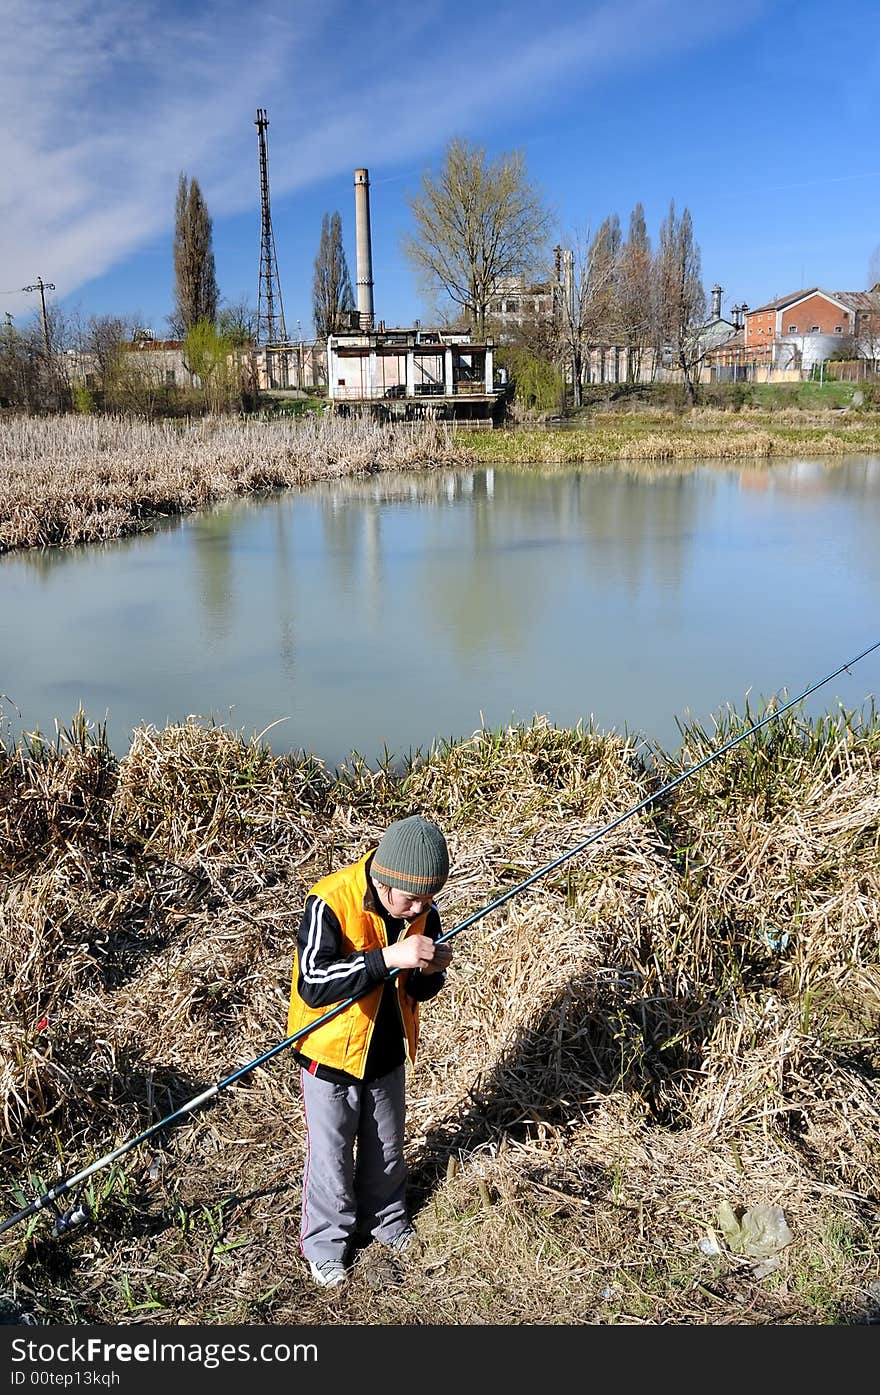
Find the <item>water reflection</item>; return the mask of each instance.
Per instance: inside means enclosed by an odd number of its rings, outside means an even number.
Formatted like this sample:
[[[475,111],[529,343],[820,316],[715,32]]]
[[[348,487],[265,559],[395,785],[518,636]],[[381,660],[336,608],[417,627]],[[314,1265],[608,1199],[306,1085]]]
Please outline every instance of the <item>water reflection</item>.
[[[786,685],[793,695],[878,637],[880,460],[856,458],[828,463],[807,460],[757,467],[708,463],[643,472],[621,466],[546,474],[481,469],[363,477],[239,502],[162,525],[155,534],[89,549],[26,554],[0,559],[0,689],[12,699],[2,709],[13,730],[67,724],[80,701],[94,720],[106,718],[113,749],[126,751],[133,726],[202,714],[251,732],[269,728],[273,749],[309,749],[336,765],[354,749],[374,760],[386,747],[398,753],[540,712],[563,724],[583,720],[677,744],[677,719],[706,720],[723,705],[762,700]],[[841,702],[857,707],[876,688],[876,660],[815,698],[813,711]]]

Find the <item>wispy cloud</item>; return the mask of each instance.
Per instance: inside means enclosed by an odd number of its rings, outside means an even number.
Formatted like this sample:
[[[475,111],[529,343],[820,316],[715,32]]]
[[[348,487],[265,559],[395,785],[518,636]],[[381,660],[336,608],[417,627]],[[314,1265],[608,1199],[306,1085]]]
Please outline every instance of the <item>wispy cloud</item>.
[[[534,38],[534,5],[514,0],[499,10],[437,0],[364,6],[345,0],[309,7],[273,0],[251,7],[234,0],[142,0],[136,7],[122,0],[0,0],[0,129],[3,141],[0,193],[0,291],[15,290],[42,274],[67,295],[170,229],[177,176],[182,169],[199,179],[214,218],[252,206],[258,198],[254,117],[258,105],[269,109],[273,197],[361,164],[388,165],[439,149],[450,135],[484,123],[488,133],[502,129],[504,112],[546,102],[561,84],[574,88],[705,43],[730,25],[748,23],[764,0],[731,7],[722,0],[637,0],[542,6],[540,37]],[[34,308],[29,297],[4,297],[0,307],[16,312]]]

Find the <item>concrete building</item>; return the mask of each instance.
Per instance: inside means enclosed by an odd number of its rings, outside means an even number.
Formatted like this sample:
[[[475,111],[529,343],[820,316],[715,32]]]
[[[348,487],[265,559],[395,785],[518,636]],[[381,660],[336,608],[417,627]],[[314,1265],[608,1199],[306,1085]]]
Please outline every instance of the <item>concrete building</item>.
[[[183,341],[171,339],[156,339],[150,334],[135,335],[132,344],[125,346],[128,360],[136,370],[153,378],[153,380],[166,386],[188,386],[199,382],[185,365]]]
[[[200,386],[199,378],[190,372],[185,361],[183,341],[174,339],[156,339],[150,331],[137,331],[131,341],[119,345],[124,357],[116,367],[136,382],[153,390]],[[101,363],[97,353],[71,349],[64,354],[62,366],[65,375],[72,385],[81,384],[91,390],[100,390],[104,385],[101,380]]]
[[[381,321],[376,329],[346,331],[327,337],[328,395],[335,404],[406,401],[418,406],[430,405],[452,409],[467,402],[472,407],[492,408],[501,392],[495,383],[493,339],[477,344],[467,333],[417,327],[386,328]]]
[[[555,312],[557,288],[553,282],[532,283],[523,275],[511,275],[499,278],[495,284],[488,308],[488,319],[495,337],[500,341],[513,337],[522,326],[551,319]]]
[[[324,346],[316,341],[300,341],[295,343],[265,345],[242,351],[252,357],[258,387],[262,391],[320,391],[327,387],[327,358]]]

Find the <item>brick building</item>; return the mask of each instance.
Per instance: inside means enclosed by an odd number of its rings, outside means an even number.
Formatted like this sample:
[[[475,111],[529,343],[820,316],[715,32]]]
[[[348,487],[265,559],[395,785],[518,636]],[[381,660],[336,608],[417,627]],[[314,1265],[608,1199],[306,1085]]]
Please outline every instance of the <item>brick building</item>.
[[[719,351],[709,355],[714,377],[754,376],[755,371],[764,370],[775,375],[806,376],[817,366],[833,358],[849,357],[875,363],[880,357],[880,290],[879,286],[870,291],[827,291],[819,287],[804,288],[751,309],[745,306],[742,331]]]
[[[781,297],[746,313],[745,320],[745,348],[754,352],[766,349],[773,341],[789,336],[820,335],[853,338],[856,326],[856,313],[850,299],[853,293],[832,293],[814,287]]]

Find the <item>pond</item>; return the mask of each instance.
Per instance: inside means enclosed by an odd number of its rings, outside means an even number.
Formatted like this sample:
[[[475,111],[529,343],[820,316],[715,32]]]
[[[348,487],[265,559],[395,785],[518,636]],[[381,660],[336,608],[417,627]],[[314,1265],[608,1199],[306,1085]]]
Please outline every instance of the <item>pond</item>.
[[[0,560],[0,704],[4,737],[38,729],[51,738],[82,706],[91,722],[105,723],[113,750],[123,756],[137,724],[167,725],[193,714],[263,738],[273,751],[308,750],[335,767],[356,750],[371,763],[429,748],[432,742],[543,715],[558,725],[595,723],[675,750],[682,720],[708,725],[725,707],[758,709],[770,696],[793,697],[880,638],[880,458],[854,457],[830,462],[795,460],[757,467],[716,463],[648,471],[617,466],[546,473],[474,469],[374,475],[248,500],[162,524],[153,534],[95,547],[14,554]],[[862,706],[879,688],[879,652],[808,699],[807,713]]]

